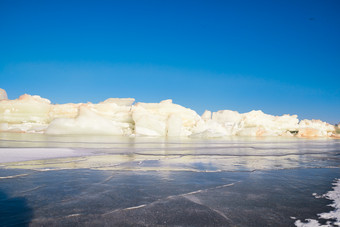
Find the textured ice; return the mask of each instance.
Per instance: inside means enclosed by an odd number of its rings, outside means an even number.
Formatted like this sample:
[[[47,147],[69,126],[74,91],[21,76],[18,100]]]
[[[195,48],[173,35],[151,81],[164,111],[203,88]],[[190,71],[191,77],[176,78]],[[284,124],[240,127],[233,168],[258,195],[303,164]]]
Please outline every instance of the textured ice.
[[[128,128],[128,125],[123,123],[117,122],[106,118],[99,115],[86,106],[81,106],[79,109],[79,114],[74,118],[57,118],[52,121],[49,125],[45,131],[45,133],[50,134],[89,134],[110,135],[122,135],[124,126]]]
[[[0,89],[0,131],[7,132],[22,132],[56,134],[86,134],[136,136],[175,137],[185,137],[212,138],[230,136],[286,136],[309,137],[338,137],[335,126],[319,120],[299,120],[297,115],[272,116],[261,111],[252,111],[248,113],[238,113],[237,111],[225,110],[214,112],[207,111],[201,116],[191,109],[175,104],[170,100],[165,100],[159,103],[139,103],[133,104],[135,100],[131,98],[111,98],[97,104],[90,103],[66,104],[53,104],[48,100],[36,95],[23,95],[14,100],[8,100],[5,90]]]
[[[333,184],[334,186],[332,191],[330,191],[322,196],[323,197],[333,201],[333,202],[329,205],[335,209],[329,212],[318,214],[319,218],[321,219],[328,220],[325,225],[320,224],[318,220],[312,219],[307,219],[307,222],[302,222],[298,219],[295,223],[295,225],[299,227],[323,227],[340,226],[340,179],[337,179]]]

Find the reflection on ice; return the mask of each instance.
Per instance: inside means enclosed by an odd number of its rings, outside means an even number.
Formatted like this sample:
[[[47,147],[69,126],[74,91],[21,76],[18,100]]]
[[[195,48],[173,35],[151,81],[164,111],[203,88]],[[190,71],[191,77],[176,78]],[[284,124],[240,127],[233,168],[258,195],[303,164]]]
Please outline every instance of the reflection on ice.
[[[44,135],[4,133],[0,137],[0,158],[0,165],[7,168],[40,169],[71,169],[88,168],[102,170],[156,171],[184,171],[207,172],[232,171],[245,171],[300,168],[339,167],[340,141],[327,139],[313,140],[304,140],[292,138],[264,138],[260,140],[245,138],[231,138],[227,140],[215,140],[183,139],[179,140],[142,138],[110,137],[57,136],[53,137]]]
[[[330,190],[332,179],[339,178],[340,156],[340,141],[329,139],[308,140],[292,138],[268,138],[233,137],[222,139],[203,139],[175,138],[169,139],[113,137],[109,136],[51,136],[39,134],[0,133],[0,194],[4,195],[0,201],[0,225],[4,225],[1,218],[7,223],[20,224],[24,223],[31,226],[83,226],[104,225],[108,222],[110,226],[164,225],[179,226],[292,226],[296,220],[317,219],[316,214],[328,212],[334,210],[326,206],[330,202],[324,198],[316,199],[311,194],[321,194]],[[12,216],[4,215],[18,198],[24,198],[12,211]]]

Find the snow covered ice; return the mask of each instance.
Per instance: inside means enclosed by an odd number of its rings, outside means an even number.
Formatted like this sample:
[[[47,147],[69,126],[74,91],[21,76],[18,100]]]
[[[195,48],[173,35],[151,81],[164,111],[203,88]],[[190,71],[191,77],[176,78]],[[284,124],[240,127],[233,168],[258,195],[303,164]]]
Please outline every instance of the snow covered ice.
[[[318,214],[318,217],[321,219],[328,220],[325,225],[320,224],[318,220],[312,219],[307,219],[306,218],[307,222],[302,222],[299,220],[296,221],[295,224],[298,227],[323,227],[340,226],[340,179],[336,179],[336,180],[333,184],[334,186],[332,191],[330,191],[322,196],[323,197],[333,201],[334,202],[328,206],[330,206],[334,208],[335,209],[331,211]]]

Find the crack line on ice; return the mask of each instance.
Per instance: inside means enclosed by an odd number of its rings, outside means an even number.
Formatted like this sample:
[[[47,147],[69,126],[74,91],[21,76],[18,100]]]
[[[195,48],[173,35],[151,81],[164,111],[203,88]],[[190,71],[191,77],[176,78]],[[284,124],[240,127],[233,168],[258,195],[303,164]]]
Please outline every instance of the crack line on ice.
[[[10,179],[15,178],[22,177],[30,175],[31,174],[21,174],[17,175],[3,177],[0,177],[0,179]]]
[[[231,222],[231,218],[230,220],[224,213],[219,210],[212,208],[208,206],[203,203],[196,197],[192,194],[188,195],[184,195],[183,197],[188,200],[196,204],[198,204],[207,208],[217,213],[221,216],[226,220],[230,222]]]
[[[23,191],[18,194],[22,194],[34,191],[39,189],[42,188],[46,187],[46,185],[40,185],[42,186],[38,186],[34,188],[24,191]]]
[[[236,183],[240,183],[242,181],[238,181],[233,183],[232,183],[215,187],[211,188],[198,190],[190,192],[177,195],[174,195],[168,196],[165,198],[158,199],[152,202],[135,206],[124,208],[116,209],[114,210],[103,214],[103,216],[111,214],[116,212],[130,210],[142,208],[151,205],[156,204],[162,201],[167,200],[173,199],[179,197],[183,197],[187,199],[185,196],[192,195],[209,191],[210,190],[218,189],[228,187],[230,187],[236,184]],[[208,207],[209,209],[214,210],[212,209]]]

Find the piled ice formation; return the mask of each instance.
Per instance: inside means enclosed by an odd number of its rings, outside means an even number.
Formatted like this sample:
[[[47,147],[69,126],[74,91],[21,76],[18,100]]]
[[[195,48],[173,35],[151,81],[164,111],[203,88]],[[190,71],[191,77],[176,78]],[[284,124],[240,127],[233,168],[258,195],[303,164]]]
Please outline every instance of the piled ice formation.
[[[88,103],[70,104],[53,104],[48,100],[35,95],[33,96],[25,94],[14,100],[8,100],[6,92],[0,88],[0,131],[9,132],[24,132],[54,134],[89,134],[110,135],[174,137],[184,136],[210,138],[229,136],[283,136],[316,137],[338,136],[335,126],[319,120],[298,120],[297,115],[272,116],[259,111],[253,111],[241,114],[235,111],[225,110],[214,112],[207,111],[201,116],[191,109],[172,103],[172,100],[166,100],[159,103],[139,103],[133,104],[135,100],[131,98],[111,98],[97,104]]]
[[[5,90],[0,88],[0,100],[6,100],[7,98],[7,94]]]

